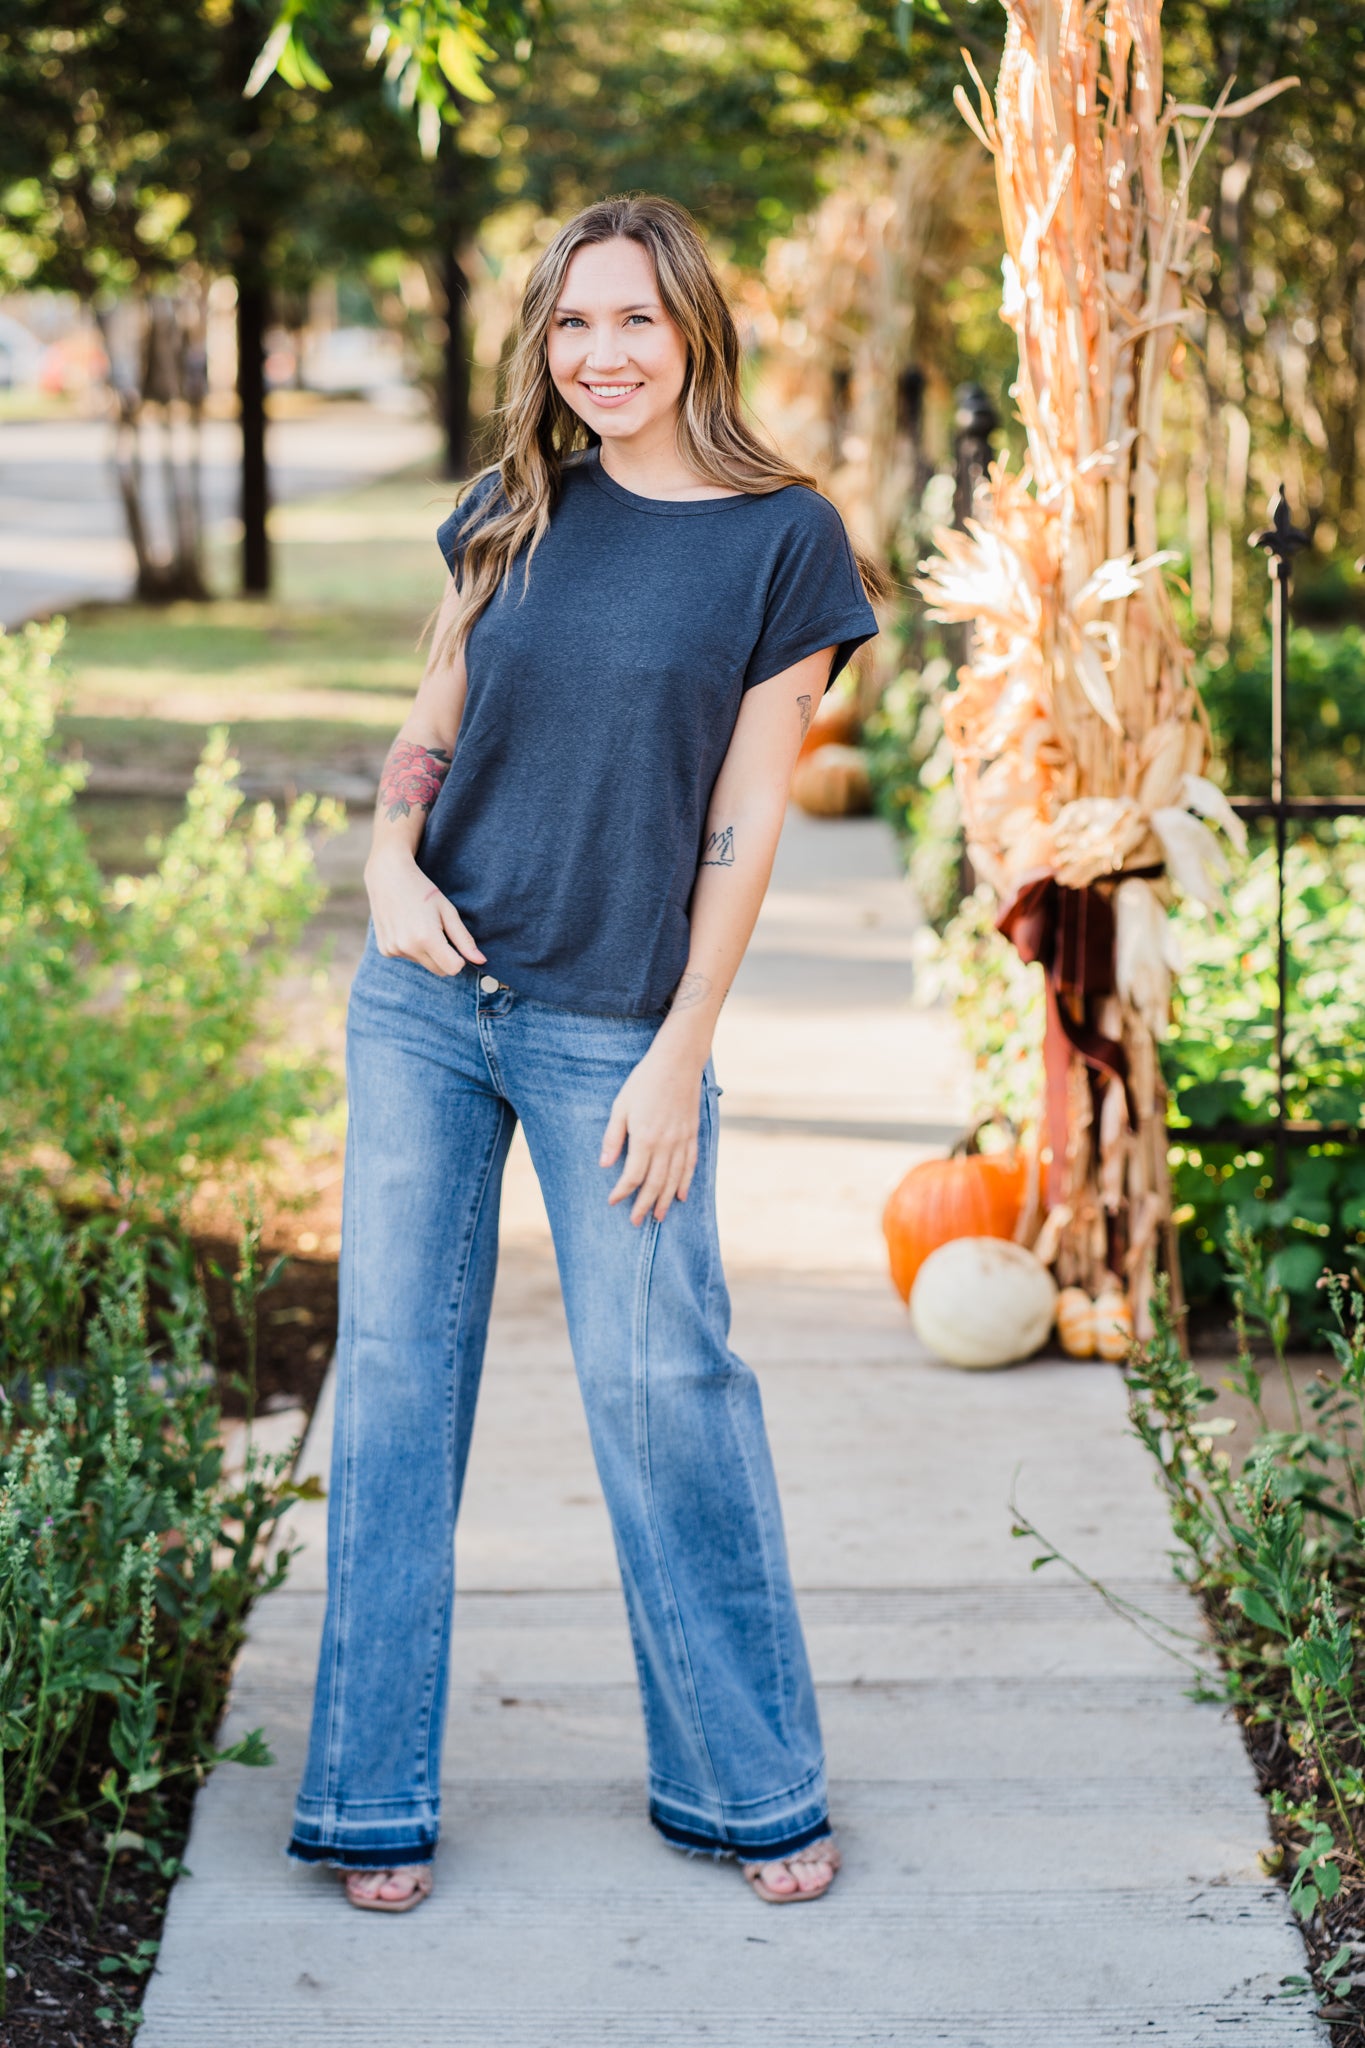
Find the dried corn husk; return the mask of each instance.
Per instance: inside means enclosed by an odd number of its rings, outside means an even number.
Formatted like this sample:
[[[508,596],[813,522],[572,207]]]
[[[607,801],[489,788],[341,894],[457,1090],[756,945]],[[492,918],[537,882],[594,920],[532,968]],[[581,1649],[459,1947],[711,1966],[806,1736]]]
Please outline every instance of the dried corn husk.
[[[1214,826],[1239,849],[1245,835],[1207,770],[1210,737],[1163,576],[1169,557],[1157,548],[1157,472],[1164,375],[1191,312],[1191,264],[1204,223],[1191,212],[1190,179],[1227,94],[1209,111],[1163,104],[1160,0],[1003,0],[1009,24],[994,100],[974,72],[975,104],[958,88],[958,108],[993,158],[1005,238],[1002,316],[1017,335],[1019,369],[1014,391],[1028,446],[1022,473],[994,464],[963,532],[940,532],[918,583],[937,619],[972,626],[972,651],[942,709],[973,866],[1006,902],[1039,872],[1070,888],[1119,885],[1112,1031],[1126,1052],[1136,1126],[1111,1086],[1094,1129],[1090,1087],[1074,1061],[1069,1084],[1064,1226],[1057,1231],[1057,1276],[1094,1294],[1104,1281],[1116,1213],[1133,1307],[1144,1330],[1155,1249],[1171,1233],[1162,1085],[1153,1042],[1165,1028],[1174,960],[1164,931],[1171,886],[1208,904],[1216,900],[1228,863]]]

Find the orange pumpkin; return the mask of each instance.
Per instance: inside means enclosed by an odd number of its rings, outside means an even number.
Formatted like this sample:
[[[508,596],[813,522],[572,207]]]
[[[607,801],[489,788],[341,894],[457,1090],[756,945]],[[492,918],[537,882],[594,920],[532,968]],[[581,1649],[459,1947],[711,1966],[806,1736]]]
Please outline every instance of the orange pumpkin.
[[[952,1240],[967,1237],[1013,1238],[1026,1192],[1027,1161],[1011,1125],[1013,1144],[1008,1151],[984,1155],[979,1148],[979,1133],[990,1123],[1008,1121],[989,1116],[964,1135],[948,1158],[925,1161],[911,1169],[890,1196],[882,1217],[893,1281],[902,1299],[907,1301],[920,1266],[933,1250]]]
[[[798,761],[792,778],[791,793],[794,802],[809,814],[817,816],[845,816],[865,813],[872,808],[872,787],[865,757],[857,748],[827,742]]]

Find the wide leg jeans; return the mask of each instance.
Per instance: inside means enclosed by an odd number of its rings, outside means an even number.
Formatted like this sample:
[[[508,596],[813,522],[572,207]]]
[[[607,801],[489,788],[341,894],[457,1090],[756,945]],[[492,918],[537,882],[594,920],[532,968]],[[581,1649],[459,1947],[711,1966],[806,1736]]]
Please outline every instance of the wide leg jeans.
[[[349,1112],[343,1215],[336,1424],[330,1477],[327,1603],[308,1751],[289,1854],[353,1869],[425,1862],[437,1843],[454,1575],[454,1534],[480,1378],[496,1261],[500,1179],[516,1120],[521,1119],[550,1219],[578,1377],[620,1566],[648,1740],[650,1818],[672,1843],[770,1860],[829,1833],[823,1749],[756,1378],[728,1346],[730,1308],[720,1260],[714,1201],[718,1091],[708,1066],[699,1104],[699,1163],[688,1201],[637,1227],[606,1198],[619,1170],[597,1164],[611,1102],[662,1020],[579,1013],[525,998],[468,970],[449,980],[378,952],[371,934],[351,992],[347,1036]]]

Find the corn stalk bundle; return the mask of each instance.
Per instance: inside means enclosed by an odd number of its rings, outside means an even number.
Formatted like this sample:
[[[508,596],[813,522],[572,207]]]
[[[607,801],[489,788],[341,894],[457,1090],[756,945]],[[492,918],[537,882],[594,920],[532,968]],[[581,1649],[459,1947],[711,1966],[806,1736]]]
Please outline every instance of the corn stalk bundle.
[[[1163,103],[1160,0],[1004,0],[1009,28],[994,101],[974,71],[979,108],[958,88],[958,108],[993,157],[1006,244],[1002,314],[1018,338],[1017,408],[1028,442],[1022,474],[994,464],[964,531],[939,531],[919,585],[937,619],[972,625],[971,653],[943,707],[972,863],[1001,899],[1001,927],[1043,964],[1049,980],[1047,1222],[1039,1245],[1065,1282],[1097,1292],[1112,1270],[1125,1280],[1140,1329],[1159,1252],[1174,1269],[1162,1086],[1155,1048],[1168,1023],[1174,959],[1166,918],[1175,890],[1212,905],[1229,864],[1213,826],[1241,847],[1242,826],[1207,773],[1210,736],[1165,584],[1156,521],[1163,382],[1191,306],[1191,265],[1205,223],[1191,212],[1190,178],[1217,117],[1246,110],[1281,87],[1207,110]],[[1182,123],[1201,121],[1191,142]]]
[[[928,370],[951,350],[951,324],[943,308],[943,284],[973,259],[991,233],[989,183],[975,149],[934,136],[914,136],[893,144],[874,136],[837,165],[831,191],[791,235],[769,242],[761,277],[741,279],[737,293],[762,355],[762,377],[755,404],[775,438],[816,472],[856,533],[883,560],[890,560],[907,501],[916,491],[919,451],[912,446],[898,409],[898,380],[911,365]],[[934,392],[940,413],[947,410],[947,389]]]

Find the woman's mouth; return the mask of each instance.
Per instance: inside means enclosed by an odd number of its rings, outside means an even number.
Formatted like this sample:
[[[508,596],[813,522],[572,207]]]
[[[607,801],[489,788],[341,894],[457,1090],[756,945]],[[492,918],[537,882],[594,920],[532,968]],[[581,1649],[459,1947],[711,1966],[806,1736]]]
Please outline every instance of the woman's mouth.
[[[579,380],[598,405],[612,407],[624,404],[642,387],[642,381],[628,382],[616,382]]]

